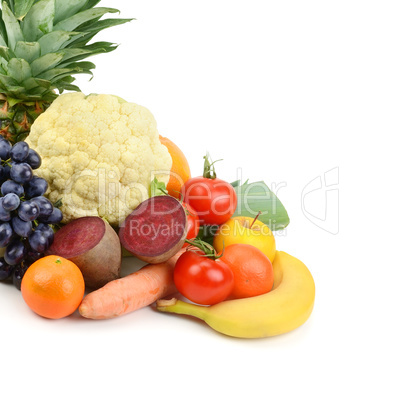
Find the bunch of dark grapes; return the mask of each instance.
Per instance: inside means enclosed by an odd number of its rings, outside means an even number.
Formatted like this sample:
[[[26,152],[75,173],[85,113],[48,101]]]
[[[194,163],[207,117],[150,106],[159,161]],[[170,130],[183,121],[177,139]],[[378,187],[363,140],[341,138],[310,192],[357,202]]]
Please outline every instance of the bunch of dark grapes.
[[[0,248],[5,248],[4,257],[0,257],[0,280],[12,279],[16,287],[20,289],[22,278],[28,268],[33,262],[42,257],[54,240],[54,226],[62,221],[62,211],[44,196],[48,186],[46,180],[35,175],[33,171],[41,166],[41,158],[35,150],[29,148],[28,143],[21,141],[12,146],[7,140],[0,137]]]

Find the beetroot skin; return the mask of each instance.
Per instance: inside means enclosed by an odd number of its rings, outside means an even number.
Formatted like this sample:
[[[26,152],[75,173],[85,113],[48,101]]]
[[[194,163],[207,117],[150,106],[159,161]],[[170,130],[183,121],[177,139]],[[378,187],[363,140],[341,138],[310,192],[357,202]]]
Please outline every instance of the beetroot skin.
[[[120,277],[121,257],[121,248],[119,239],[117,234],[111,226],[99,217],[82,217],[69,223],[56,232],[53,244],[48,250],[47,254],[57,255],[68,259],[76,264],[80,269],[83,275],[87,287],[95,289],[99,288],[111,281]]]
[[[125,249],[138,258],[149,263],[158,263],[166,261],[180,250],[184,243],[187,232],[187,217],[184,209],[178,200],[170,196],[156,196],[148,199],[141,203],[124,221],[119,231],[119,236],[121,243]]]

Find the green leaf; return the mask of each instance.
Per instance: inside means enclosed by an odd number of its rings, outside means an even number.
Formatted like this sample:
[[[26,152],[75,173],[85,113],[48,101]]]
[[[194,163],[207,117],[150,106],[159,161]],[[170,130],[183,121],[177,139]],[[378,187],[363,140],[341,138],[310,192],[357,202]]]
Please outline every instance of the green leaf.
[[[0,57],[1,57],[7,61],[8,61],[16,55],[12,52],[10,50],[8,47],[0,46]]]
[[[54,0],[41,0],[34,4],[26,16],[23,21],[23,32],[25,37],[27,41],[37,41],[40,37],[49,32],[53,31],[53,22],[55,11],[54,4]]]
[[[36,0],[14,0],[14,13],[16,17],[18,20],[22,21],[31,8],[35,1]]]
[[[71,64],[71,62],[81,60],[89,56],[94,53],[93,51],[84,49],[78,49],[74,48],[70,49],[68,48],[60,51],[63,55],[62,61],[64,62],[69,61]]]
[[[0,65],[2,72],[0,73],[7,75],[7,67],[8,61],[5,59],[0,55]]]
[[[130,21],[134,20],[134,18],[126,19],[112,18],[108,18],[110,19],[105,19],[93,22],[93,21],[90,22],[81,26],[80,27],[80,31],[91,32],[98,32],[104,29],[114,26],[120,25]]]
[[[35,77],[44,72],[53,68],[60,63],[64,56],[65,55],[61,52],[56,52],[58,53],[50,53],[42,56],[33,61],[31,64],[32,75]]]
[[[103,20],[97,21],[93,23],[86,24],[80,27],[80,30],[83,31],[81,35],[71,38],[67,46],[81,47],[85,45],[99,32],[104,29],[122,24],[130,21],[133,19],[105,19]]]
[[[8,75],[12,77],[14,79],[19,83],[21,83],[25,80],[31,77],[32,77],[31,68],[29,64],[26,60],[19,58],[14,58],[9,61],[8,66]]]
[[[83,47],[83,44],[82,46],[76,45],[77,41],[81,43],[81,39],[86,37],[89,34],[85,32],[74,32],[74,36],[73,34],[63,45],[62,48],[75,47]],[[56,32],[60,32],[58,31],[53,31]],[[66,32],[68,31],[63,31]]]
[[[6,69],[4,67],[5,60],[0,57],[0,74],[2,74],[6,75],[7,73]]]
[[[93,8],[99,3],[100,3],[101,0],[88,0],[83,8],[84,9],[89,9]]]
[[[87,61],[82,61],[84,62],[77,62],[61,64],[60,63],[59,68],[68,68],[72,69],[77,68],[85,70],[90,70],[96,68],[95,64],[91,62]]]
[[[20,58],[24,58],[28,63],[32,63],[33,60],[37,59],[40,55],[40,44],[37,42],[24,42],[20,41],[16,43],[15,52],[15,56]]]
[[[67,84],[62,85],[57,84],[57,88],[61,94],[64,90],[74,91],[75,92],[79,92],[81,91],[79,87],[75,85]]]
[[[257,219],[269,226],[272,231],[283,230],[289,223],[289,216],[284,206],[278,198],[263,181],[254,182],[254,183],[245,183],[241,185],[237,182],[233,183],[237,196],[237,207],[233,217],[239,216],[243,216],[255,218],[260,211],[261,213]]]
[[[0,74],[0,82],[5,88],[12,87],[17,87],[18,85],[18,84],[15,79],[7,75]]]
[[[74,15],[81,10],[87,1],[85,0],[55,0],[55,12],[54,25],[61,21]]]
[[[48,89],[51,87],[51,82],[49,81],[44,80],[36,78],[31,77],[29,78],[23,82],[23,85],[28,91],[38,87],[42,87]]]
[[[71,84],[71,83],[75,81],[75,78],[72,76],[67,77],[69,76],[66,77],[61,80],[58,81],[63,81],[63,82]]]
[[[91,75],[90,81],[92,79],[93,75],[93,73],[89,70],[79,69],[81,70],[73,70],[72,72],[68,73],[61,74],[55,77],[55,80],[58,80],[63,78],[68,77],[72,75],[83,74]]]
[[[151,181],[150,186],[150,197],[152,197],[162,195],[168,195],[167,189],[166,188],[166,184],[163,182],[158,181],[158,180],[156,177]]]
[[[120,11],[116,9],[110,8],[98,7],[100,8],[91,9],[80,12],[60,22],[55,25],[54,30],[58,30],[73,31],[82,24],[100,17],[107,13],[115,13]]]
[[[10,95],[15,98],[19,99],[23,98],[26,94],[26,89],[23,87],[16,85],[18,86],[10,86],[6,87],[7,91],[7,94]],[[0,81],[1,83],[1,79]]]
[[[59,52],[65,54],[62,61],[72,63],[89,57],[97,54],[109,52],[113,50],[116,46],[107,42],[99,42],[86,46],[82,49],[76,48],[68,48],[64,49]]]
[[[14,0],[5,0],[5,1],[12,12],[14,13]]]
[[[106,53],[110,52],[114,50],[119,46],[115,44],[108,42],[96,42],[85,46],[84,49],[89,50],[96,54],[102,53]]]
[[[61,93],[65,90],[75,91],[76,92],[80,92],[80,88],[78,86],[74,85],[71,84],[68,79],[70,77],[65,77],[67,78],[62,79],[54,84],[55,86],[59,91]]]
[[[60,31],[53,31],[42,36],[38,41],[40,45],[42,55],[49,53],[55,52],[61,49],[63,45],[67,42],[74,36],[79,34],[74,32]]]
[[[7,34],[8,41],[8,45],[12,51],[14,51],[17,41],[24,41],[24,36],[20,26],[20,24],[11,11],[6,2],[3,1],[2,8],[3,6],[3,11],[2,15]]]
[[[77,74],[88,74],[92,76],[93,75],[91,71],[82,69],[77,67],[78,68],[64,69],[53,69],[48,71],[41,75],[40,74],[40,78],[54,82],[57,81],[62,78]]]
[[[51,102],[56,99],[58,95],[55,91],[48,89],[38,87],[33,89],[31,93],[26,94],[25,97],[27,100],[38,101]]]
[[[0,46],[7,46],[7,36],[6,29],[2,16],[2,11],[0,8]]]
[[[76,71],[78,71],[77,70],[65,68],[55,68],[44,72],[43,74],[38,75],[38,78],[51,81],[56,81],[55,78],[63,74],[67,74],[70,75]]]
[[[241,180],[237,180],[231,183],[229,184],[233,187],[239,187],[241,184]],[[244,185],[248,184],[249,180],[248,178],[243,184]]]
[[[27,92],[26,96],[29,97],[37,97],[38,99],[42,99],[44,94],[48,92],[49,92],[49,90],[39,86],[36,87],[28,91],[25,92]]]

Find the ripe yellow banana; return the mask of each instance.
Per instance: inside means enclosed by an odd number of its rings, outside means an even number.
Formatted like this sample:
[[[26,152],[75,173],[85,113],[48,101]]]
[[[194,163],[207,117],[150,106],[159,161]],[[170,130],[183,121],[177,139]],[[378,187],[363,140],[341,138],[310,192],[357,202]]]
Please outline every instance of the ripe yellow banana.
[[[315,286],[313,278],[307,267],[298,259],[282,251],[277,251],[273,262],[274,274],[274,286],[270,292],[262,295],[248,298],[225,301],[211,306],[201,306],[175,299],[167,300],[159,300],[156,308],[160,311],[195,316],[205,321],[208,325],[217,331],[230,336],[244,338],[259,338],[282,334],[290,331],[302,325],[309,317],[313,309],[315,294]]]

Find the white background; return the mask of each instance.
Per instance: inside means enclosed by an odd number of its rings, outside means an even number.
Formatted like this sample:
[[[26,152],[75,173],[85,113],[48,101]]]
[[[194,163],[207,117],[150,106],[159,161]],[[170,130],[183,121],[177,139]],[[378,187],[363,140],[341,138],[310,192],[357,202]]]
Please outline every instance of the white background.
[[[42,319],[29,310],[17,289],[0,282],[1,352],[1,400],[84,401],[206,401],[326,401],[375,399],[401,401],[400,375],[401,349],[401,197],[400,157],[402,70],[401,46],[402,42],[401,5],[399,1],[256,1],[142,1],[104,0],[99,5],[117,7],[123,17],[134,17],[138,20],[106,31],[98,38],[121,44],[115,52],[93,58],[97,66],[92,82],[81,76],[78,81],[83,92],[112,93],[149,108],[157,120],[160,133],[177,143],[188,157],[193,175],[200,175],[206,149],[216,159],[225,159],[216,166],[219,177],[233,181],[241,167],[243,179],[263,180],[273,188],[280,184],[278,193],[292,220],[285,233],[277,237],[277,246],[303,260],[310,269],[316,281],[316,304],[310,320],[298,330],[283,336],[257,340],[241,340],[220,335],[198,320],[159,313],[148,307],[121,318],[105,321],[88,321],[76,315],[57,321]],[[307,185],[316,186],[329,170],[328,182],[332,187],[311,192],[302,204],[302,195]]]

